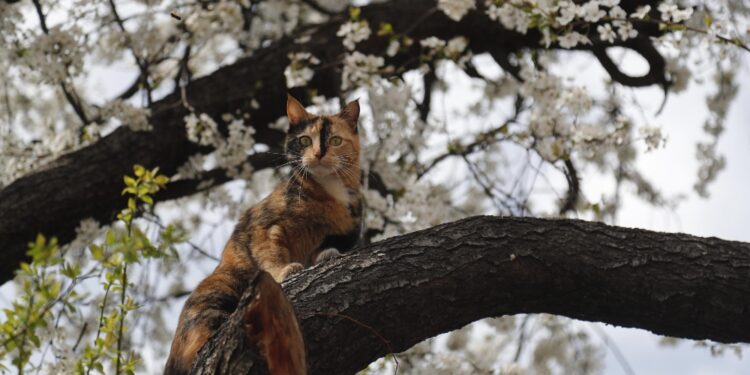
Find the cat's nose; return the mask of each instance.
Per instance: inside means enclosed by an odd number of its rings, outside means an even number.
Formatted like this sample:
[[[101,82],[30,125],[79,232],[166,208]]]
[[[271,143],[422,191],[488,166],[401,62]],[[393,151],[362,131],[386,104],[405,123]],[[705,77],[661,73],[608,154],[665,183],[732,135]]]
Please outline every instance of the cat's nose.
[[[322,155],[321,151],[320,149],[316,149],[315,151],[314,149],[314,156],[319,159],[321,159]]]

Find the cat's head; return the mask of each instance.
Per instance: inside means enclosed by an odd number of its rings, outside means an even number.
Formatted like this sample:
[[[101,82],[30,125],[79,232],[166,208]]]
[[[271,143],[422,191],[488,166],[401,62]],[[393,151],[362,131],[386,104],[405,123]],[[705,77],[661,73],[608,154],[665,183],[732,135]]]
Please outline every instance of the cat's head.
[[[357,128],[357,124],[360,110],[358,100],[348,103],[341,112],[330,116],[316,116],[307,112],[300,102],[288,95],[287,106],[287,113],[290,126],[287,134],[286,147],[286,155],[292,166],[317,177],[336,176],[343,179],[347,178],[354,178],[359,179],[359,156],[360,146]]]

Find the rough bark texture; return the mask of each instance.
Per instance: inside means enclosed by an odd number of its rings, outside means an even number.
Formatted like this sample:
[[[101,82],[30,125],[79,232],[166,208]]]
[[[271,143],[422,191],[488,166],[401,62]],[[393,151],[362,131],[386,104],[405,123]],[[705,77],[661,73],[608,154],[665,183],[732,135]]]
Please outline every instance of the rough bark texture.
[[[27,243],[39,233],[57,237],[62,244],[70,241],[80,220],[91,217],[103,223],[110,223],[125,203],[121,195],[122,175],[131,174],[134,163],[152,167],[159,166],[170,175],[193,154],[204,150],[187,140],[183,118],[189,113],[177,92],[155,103],[151,108],[152,132],[133,132],[124,126],[90,146],[63,156],[43,169],[22,178],[0,190],[0,248],[4,261],[0,266],[0,284],[12,278],[13,272],[25,257]],[[292,43],[293,38],[287,38],[257,51],[252,55],[194,81],[187,88],[187,101],[199,113],[207,113],[217,120],[225,113],[250,113],[252,126],[256,129],[255,139],[274,148],[279,146],[284,134],[266,126],[283,115],[286,92],[283,72],[288,63],[287,53],[294,50],[309,51],[323,62],[309,85],[321,95],[334,96],[340,93],[340,73],[338,65],[345,51],[335,33],[347,15],[333,17],[329,22],[302,30],[301,34],[310,35],[310,41],[303,44]],[[470,39],[470,49],[475,53],[487,52],[504,59],[513,51],[540,48],[539,35],[533,31],[523,35],[506,30],[485,15],[483,2],[460,22],[454,22],[435,9],[435,0],[401,0],[362,7],[362,15],[374,29],[383,22],[391,23],[395,31],[419,39],[434,35],[444,39],[462,35]],[[210,186],[229,180],[222,171],[213,171],[200,180],[171,184],[166,192],[157,196],[157,200],[171,199],[194,194],[199,186]],[[418,65],[421,52],[416,42],[411,50],[388,60],[388,64],[397,68],[395,74]],[[374,36],[357,46],[362,52],[383,54],[388,43],[387,37]],[[249,160],[257,170],[281,163],[279,159],[266,155],[254,155]],[[663,61],[657,53],[648,57],[651,67],[650,78],[663,76]],[[648,37],[658,33],[654,26],[638,25],[640,43],[650,44]],[[627,10],[633,10],[637,4],[656,3],[651,1],[629,0],[620,4]],[[291,90],[296,96],[305,100],[309,92],[302,89]],[[259,110],[250,106],[253,99],[260,104]],[[503,66],[510,66],[510,61],[498,61]]]
[[[750,244],[717,239],[622,228],[575,220],[553,220],[522,218],[474,217],[375,243],[296,274],[284,283],[284,288],[296,309],[306,343],[310,374],[352,374],[390,351],[402,351],[426,338],[461,327],[480,318],[522,313],[550,313],[578,319],[646,329],[658,334],[693,339],[709,339],[721,342],[750,342]],[[221,352],[223,347],[215,345],[205,350]],[[251,367],[246,373],[260,373]]]

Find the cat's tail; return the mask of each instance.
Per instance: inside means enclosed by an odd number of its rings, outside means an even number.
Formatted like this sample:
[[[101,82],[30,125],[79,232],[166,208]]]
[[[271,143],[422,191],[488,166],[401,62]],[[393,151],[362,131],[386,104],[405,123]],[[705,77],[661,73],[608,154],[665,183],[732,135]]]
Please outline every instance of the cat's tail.
[[[200,283],[187,300],[180,315],[179,322],[172,344],[170,354],[165,369],[164,375],[185,375],[189,373],[198,352],[237,307],[241,294],[248,285],[248,270],[220,266],[214,272]]]
[[[206,353],[197,358],[201,349],[224,324],[228,324],[223,330],[244,335],[248,344],[243,350],[253,348],[264,357],[270,375],[307,375],[304,341],[292,305],[286,298],[280,286],[271,275],[246,262],[238,261],[225,262],[227,256],[232,257],[231,253],[225,253],[222,262],[212,274],[201,282],[185,303],[172,345],[170,355],[165,368],[165,375],[188,375],[193,367],[205,365],[202,361]],[[243,310],[241,314],[233,317],[228,321],[233,312],[239,309]],[[214,373],[216,369],[204,368],[204,373]]]

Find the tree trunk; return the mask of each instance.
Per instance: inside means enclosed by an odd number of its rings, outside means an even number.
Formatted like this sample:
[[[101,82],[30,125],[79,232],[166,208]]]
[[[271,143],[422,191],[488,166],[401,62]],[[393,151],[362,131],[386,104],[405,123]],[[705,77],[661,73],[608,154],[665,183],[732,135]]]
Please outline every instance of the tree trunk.
[[[188,141],[183,119],[189,113],[178,92],[152,104],[150,121],[155,126],[151,132],[134,132],[123,126],[92,145],[63,156],[42,169],[21,178],[0,190],[0,248],[4,261],[0,266],[0,284],[13,278],[13,272],[26,257],[27,244],[39,233],[57,237],[61,244],[71,241],[81,219],[93,218],[105,224],[111,222],[126,202],[121,195],[123,175],[132,174],[132,165],[141,164],[150,168],[158,166],[167,174],[173,174],[192,154],[208,151]],[[193,81],[186,89],[187,102],[199,113],[206,113],[218,121],[222,114],[247,113],[256,132],[255,141],[268,145],[277,153],[284,134],[267,126],[284,114],[286,91],[284,71],[289,62],[287,55],[293,51],[309,51],[323,62],[309,85],[321,95],[336,96],[340,94],[340,64],[345,51],[336,32],[349,17],[345,14],[299,32],[310,37],[305,44],[294,43],[294,37],[285,38],[209,75]],[[369,5],[362,8],[362,16],[375,31],[381,23],[390,23],[396,33],[405,33],[417,40],[432,36],[447,39],[458,36],[468,37],[470,50],[476,54],[488,52],[492,55],[507,58],[512,51],[542,48],[539,33],[532,30],[525,35],[503,29],[499,22],[492,21],[486,16],[483,2],[459,22],[454,22],[436,9],[434,0],[403,0]],[[632,48],[644,55],[651,65],[646,81],[656,83],[664,79],[663,59],[653,48],[649,38],[660,33],[656,26],[638,23],[639,39],[617,44]],[[212,171],[200,179],[175,182],[156,197],[157,201],[191,195],[198,191],[200,186],[213,186],[230,180],[223,171]],[[417,66],[421,52],[419,43],[415,43],[409,50],[387,60],[387,64],[404,71]],[[359,51],[383,55],[388,45],[388,38],[374,35],[356,46]],[[252,155],[249,160],[255,169],[267,168],[283,162],[269,154]],[[657,1],[628,0],[620,5],[630,12],[639,4],[653,3]],[[298,87],[291,92],[304,101],[308,100],[309,90]],[[596,47],[600,56],[603,45],[581,46],[590,49]],[[509,61],[498,61],[503,66],[509,66]],[[604,64],[612,74],[612,64]],[[599,38],[592,34],[591,39],[598,42]],[[259,107],[250,105],[254,99]],[[623,76],[614,74],[612,79]]]
[[[646,329],[658,334],[693,339],[709,339],[721,342],[750,342],[750,244],[717,239],[622,228],[575,220],[552,220],[524,218],[473,217],[378,242],[293,275],[283,286],[297,313],[305,339],[310,374],[353,374],[389,352],[400,352],[427,338],[455,329],[482,318],[523,313],[549,313],[578,319]],[[205,351],[222,352],[222,345],[210,345]],[[245,374],[263,373],[249,365]],[[224,329],[220,335],[236,333]]]

